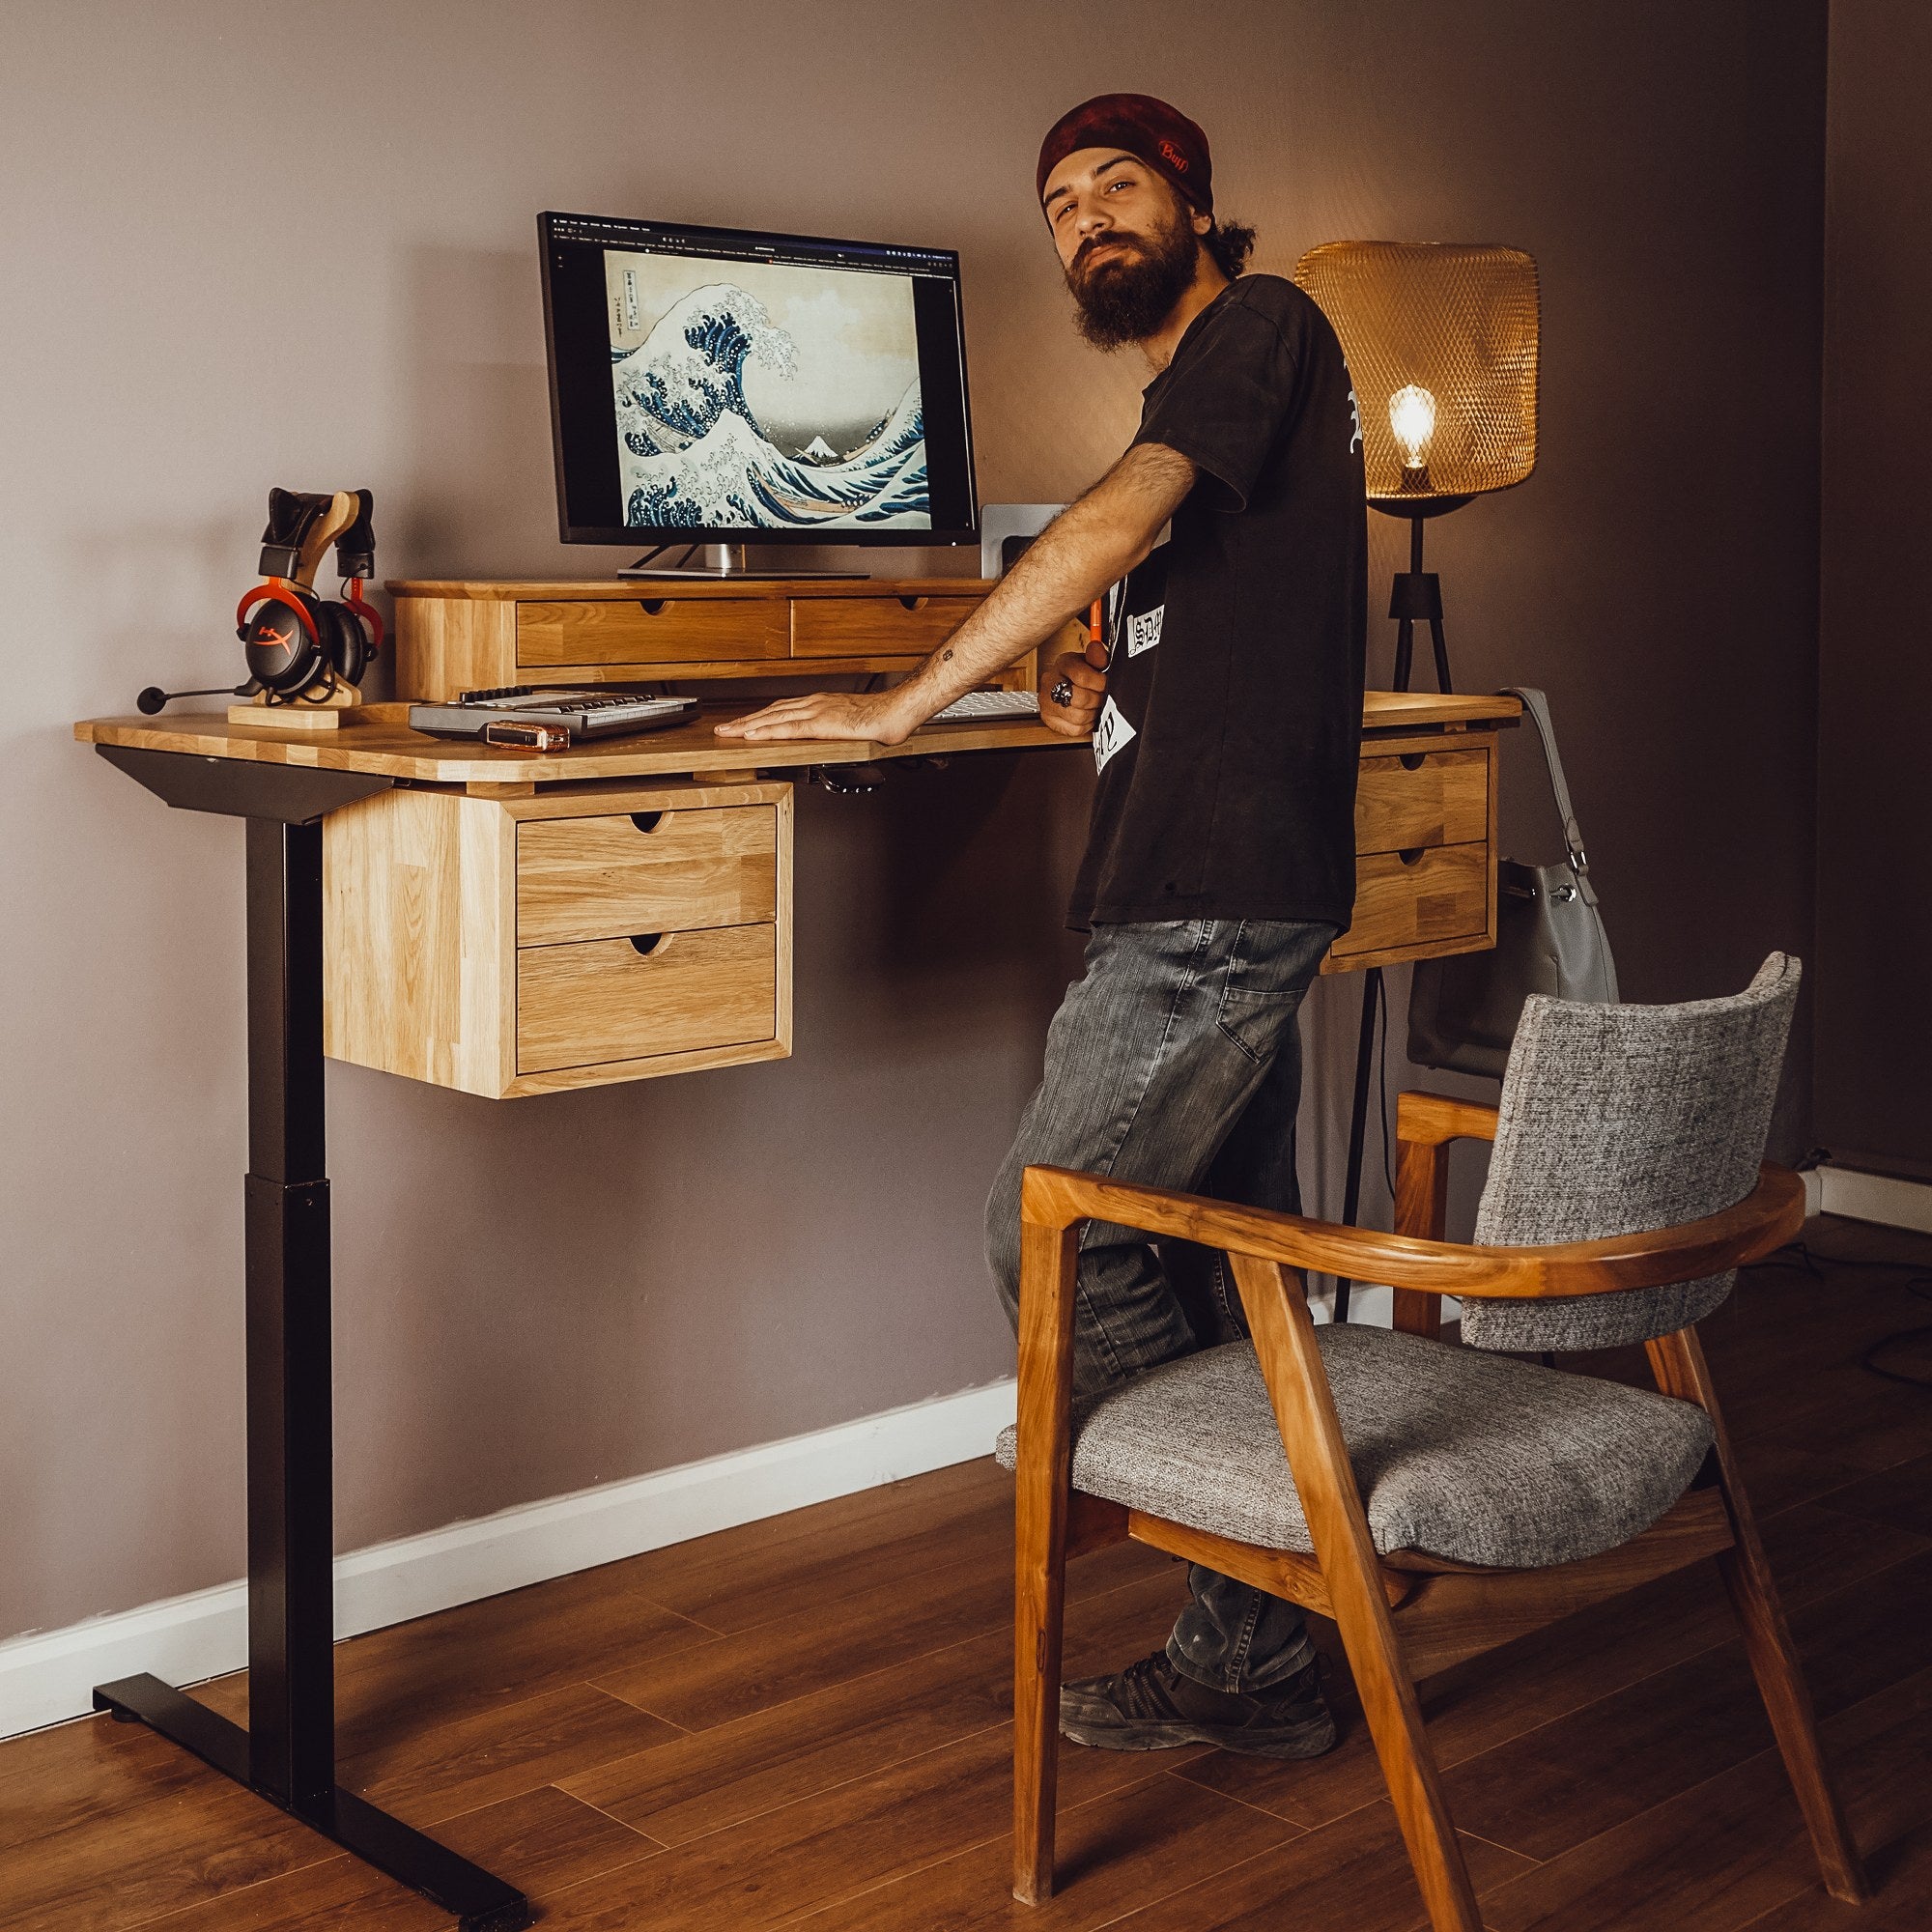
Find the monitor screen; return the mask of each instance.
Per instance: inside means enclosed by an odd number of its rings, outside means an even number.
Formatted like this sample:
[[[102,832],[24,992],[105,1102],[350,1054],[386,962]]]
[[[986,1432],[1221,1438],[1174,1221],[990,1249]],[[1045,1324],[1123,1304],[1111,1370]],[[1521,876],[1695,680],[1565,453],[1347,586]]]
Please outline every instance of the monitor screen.
[[[560,529],[563,541],[617,544],[643,541],[939,544],[978,540],[956,254],[946,251],[545,213],[539,217]]]

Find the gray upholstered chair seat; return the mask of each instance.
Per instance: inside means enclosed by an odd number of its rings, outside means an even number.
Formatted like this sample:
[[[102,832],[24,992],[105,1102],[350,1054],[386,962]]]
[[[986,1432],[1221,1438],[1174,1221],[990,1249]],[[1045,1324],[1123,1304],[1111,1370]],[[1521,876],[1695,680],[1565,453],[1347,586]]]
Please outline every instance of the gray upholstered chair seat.
[[[1694,1479],[1713,1438],[1703,1410],[1659,1394],[1384,1329],[1347,1324],[1321,1327],[1317,1335],[1377,1550],[1414,1549],[1465,1562],[1501,1567],[1543,1567],[1591,1555],[1627,1542],[1663,1515]],[[1141,1375],[1077,1417],[1072,1482],[1077,1490],[1185,1525],[1265,1548],[1310,1553],[1311,1540],[1254,1350],[1242,1341],[1197,1352]],[[1014,1465],[1014,1431],[1000,1436],[997,1457],[1009,1469]]]

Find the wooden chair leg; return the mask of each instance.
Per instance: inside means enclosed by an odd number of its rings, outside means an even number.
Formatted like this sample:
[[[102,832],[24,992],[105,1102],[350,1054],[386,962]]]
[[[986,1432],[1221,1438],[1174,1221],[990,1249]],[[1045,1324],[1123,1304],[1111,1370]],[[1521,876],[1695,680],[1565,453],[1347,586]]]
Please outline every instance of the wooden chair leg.
[[[1857,1904],[1871,1896],[1868,1882],[1822,1753],[1813,1708],[1745,1489],[1740,1480],[1707,1362],[1694,1329],[1687,1327],[1646,1345],[1658,1384],[1663,1392],[1704,1407],[1712,1422],[1721,1484],[1735,1543],[1716,1560],[1741,1626],[1746,1652],[1815,1850],[1826,1890],[1840,1900]]]
[[[1231,1258],[1293,1477],[1372,1736],[1434,1932],[1483,1932],[1480,1914],[1379,1578],[1379,1569],[1302,1290],[1281,1264],[1236,1255]]]
[[[1013,1897],[1027,1904],[1042,1902],[1052,1894],[1065,1548],[1070,1474],[1070,1421],[1073,1302],[1078,1233],[1023,1222],[1017,1423],[1014,1704]]]

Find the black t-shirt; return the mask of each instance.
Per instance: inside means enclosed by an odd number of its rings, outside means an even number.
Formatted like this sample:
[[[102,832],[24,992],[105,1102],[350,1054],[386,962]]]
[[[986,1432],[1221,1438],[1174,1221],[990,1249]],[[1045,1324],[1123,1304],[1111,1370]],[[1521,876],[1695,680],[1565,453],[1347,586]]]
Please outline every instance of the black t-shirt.
[[[1110,596],[1108,691],[1093,740],[1099,773],[1089,843],[1069,909],[1072,925],[1202,917],[1350,922],[1354,895],[1353,814],[1363,695],[1366,618],[1366,505],[1359,422],[1349,372],[1333,329],[1312,299],[1283,278],[1255,274],[1235,282],[1190,323],[1170,364],[1147,389],[1138,442],[1159,442],[1189,458],[1201,472],[1163,543]]]

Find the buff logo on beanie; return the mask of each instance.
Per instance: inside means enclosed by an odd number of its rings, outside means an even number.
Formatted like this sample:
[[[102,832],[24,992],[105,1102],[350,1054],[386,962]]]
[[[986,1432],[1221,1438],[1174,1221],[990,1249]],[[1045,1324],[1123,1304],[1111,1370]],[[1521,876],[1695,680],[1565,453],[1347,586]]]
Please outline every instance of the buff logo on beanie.
[[[1195,210],[1212,214],[1211,157],[1204,129],[1167,102],[1138,93],[1099,95],[1069,111],[1058,121],[1042,142],[1037,169],[1037,195],[1043,198],[1050,175],[1067,156],[1083,149],[1108,147],[1130,153],[1163,175]]]

